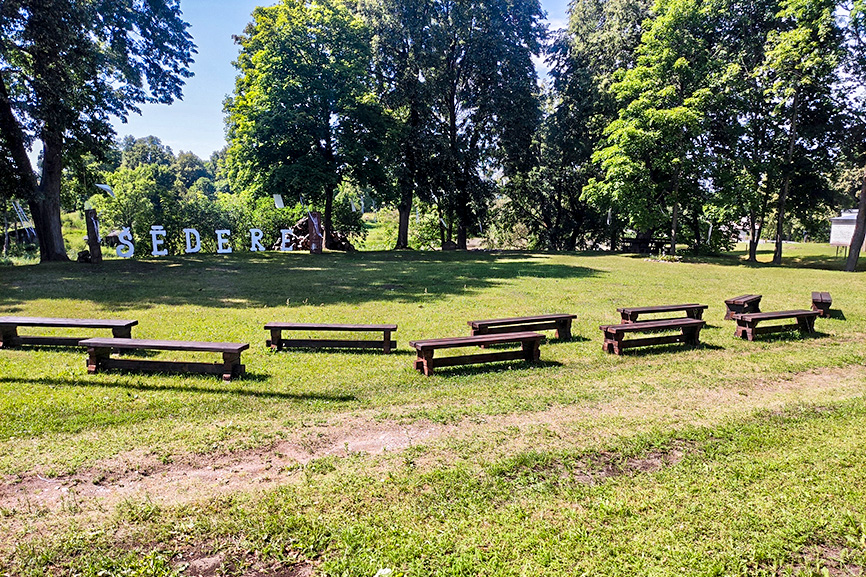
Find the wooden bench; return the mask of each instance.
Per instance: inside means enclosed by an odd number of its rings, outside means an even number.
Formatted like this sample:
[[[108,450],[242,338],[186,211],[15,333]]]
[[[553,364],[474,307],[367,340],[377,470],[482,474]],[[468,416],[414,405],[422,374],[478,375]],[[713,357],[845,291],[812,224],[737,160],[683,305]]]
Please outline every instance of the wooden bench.
[[[650,306],[636,307],[624,307],[616,309],[621,315],[622,323],[631,323],[638,322],[638,317],[643,314],[652,314],[684,311],[687,318],[698,319],[702,319],[703,311],[708,308],[708,305],[689,303],[691,304]],[[656,320],[668,320],[666,319],[653,319]]]
[[[271,339],[266,341],[267,345],[275,350],[291,347],[318,348],[345,348],[382,349],[383,353],[388,354],[397,346],[396,341],[391,339],[391,334],[397,331],[397,324],[389,324],[374,325],[370,324],[328,324],[272,322],[265,325],[265,329],[271,331]],[[282,331],[330,331],[353,332],[381,332],[383,336],[382,340],[322,339],[282,339]]]
[[[747,313],[756,313],[760,312],[760,302],[763,295],[747,294],[725,300],[726,309],[725,320],[731,320],[734,314]]]
[[[692,345],[698,345],[700,331],[705,325],[705,321],[698,319],[683,318],[612,325],[604,325],[600,327],[604,334],[603,351],[620,355],[623,349],[627,348],[680,342]],[[627,333],[639,333],[665,331],[668,330],[679,330],[678,334],[657,336],[626,340],[623,339]]]
[[[91,375],[102,369],[117,369],[159,372],[187,372],[222,375],[223,380],[228,381],[245,373],[245,367],[240,362],[241,352],[249,348],[249,343],[204,342],[115,338],[93,338],[82,340],[79,344],[86,347],[88,352],[87,369]],[[159,350],[197,352],[209,352],[222,353],[223,363],[210,363],[179,361],[161,361],[111,358],[111,349],[119,349],[127,353],[133,350]]]
[[[415,363],[415,369],[427,376],[433,375],[434,368],[471,364],[522,359],[530,363],[538,361],[540,357],[539,345],[545,337],[537,332],[523,332],[431,339],[410,342],[410,346],[414,347],[418,353]],[[473,347],[495,345],[499,344],[521,344],[521,350],[502,351],[446,357],[434,358],[434,352],[440,349]]]
[[[90,319],[35,317],[3,316],[0,320],[0,348],[14,347],[22,344],[35,345],[78,346],[81,340],[89,337],[31,336],[20,336],[17,331],[18,327],[71,328],[78,329],[111,329],[114,338],[131,338],[131,328],[138,324],[138,320]]]
[[[547,330],[556,330],[555,337],[560,340],[570,340],[572,320],[577,316],[572,314],[548,314],[534,316],[468,321],[472,336],[480,335]]]
[[[832,303],[832,298],[829,292],[811,292],[812,310],[819,312],[819,316],[824,317],[829,316],[830,310]]]
[[[736,336],[753,341],[756,335],[787,331],[799,329],[803,333],[810,334],[814,332],[814,319],[821,314],[817,311],[805,310],[789,310],[772,312],[735,314],[733,318],[737,323]],[[796,323],[782,325],[758,326],[759,322],[781,320],[796,318]]]

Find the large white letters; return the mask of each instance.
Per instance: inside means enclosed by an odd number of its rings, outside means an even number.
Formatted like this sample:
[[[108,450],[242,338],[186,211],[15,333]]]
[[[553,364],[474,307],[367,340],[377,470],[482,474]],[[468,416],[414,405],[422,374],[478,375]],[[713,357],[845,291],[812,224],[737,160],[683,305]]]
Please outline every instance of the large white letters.
[[[259,229],[250,229],[251,246],[250,250],[251,252],[264,251],[266,250],[264,246],[260,242],[265,234]]]
[[[134,254],[134,246],[132,242],[132,235],[129,227],[125,227],[118,236],[119,244],[116,249],[117,256],[121,258],[131,258]]]
[[[217,254],[225,254],[232,253],[232,249],[228,242],[229,242],[227,237],[231,235],[231,231],[225,229],[215,230],[215,232],[217,239]]]
[[[291,230],[281,229],[281,238],[280,251],[286,252],[294,250],[292,245],[291,245],[294,235]]]
[[[152,256],[164,256],[168,254],[168,250],[164,248],[160,249],[159,247],[163,245],[166,232],[163,226],[155,225],[151,227],[150,234],[152,238]]]
[[[198,253],[201,249],[201,242],[200,235],[196,229],[187,228],[182,230],[185,234],[186,246],[185,253],[189,254],[192,253]],[[192,242],[193,238],[195,241],[195,246],[192,246]]]

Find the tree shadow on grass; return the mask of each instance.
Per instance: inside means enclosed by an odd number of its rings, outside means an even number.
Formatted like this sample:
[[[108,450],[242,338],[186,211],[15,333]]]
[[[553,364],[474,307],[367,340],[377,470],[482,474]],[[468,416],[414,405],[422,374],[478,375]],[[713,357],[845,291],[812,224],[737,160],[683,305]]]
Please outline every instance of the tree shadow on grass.
[[[549,263],[548,255],[514,252],[382,252],[310,254],[268,252],[169,257],[139,260],[107,260],[96,266],[86,266],[76,263],[54,263],[9,268],[0,284],[0,311],[14,311],[28,301],[42,299],[77,299],[91,301],[106,310],[118,312],[159,306],[192,305],[213,308],[238,308],[314,304],[360,304],[379,301],[424,302],[450,295],[470,293],[518,278],[580,279],[606,274],[591,268]]]
[[[201,385],[160,386],[139,382],[134,383],[87,381],[76,379],[53,377],[34,378],[0,377],[0,383],[19,384],[37,384],[49,387],[90,388],[105,388],[124,389],[151,392],[176,392],[242,396],[258,398],[270,398],[297,401],[322,401],[346,403],[358,402],[358,398],[353,395],[334,395],[315,393],[303,393],[297,394],[280,392],[269,390],[239,389],[229,389],[211,384],[209,381],[222,383],[217,379],[201,374]],[[252,375],[248,373],[243,378],[232,382],[242,383],[249,381],[264,382],[269,381],[271,377],[266,375]],[[115,374],[126,374],[123,370]]]
[[[810,341],[830,337],[830,334],[817,331],[810,334],[803,334],[796,330],[789,330],[787,331],[758,335],[756,339],[752,341],[745,339],[740,339],[746,342],[761,343],[783,342],[794,341]]]

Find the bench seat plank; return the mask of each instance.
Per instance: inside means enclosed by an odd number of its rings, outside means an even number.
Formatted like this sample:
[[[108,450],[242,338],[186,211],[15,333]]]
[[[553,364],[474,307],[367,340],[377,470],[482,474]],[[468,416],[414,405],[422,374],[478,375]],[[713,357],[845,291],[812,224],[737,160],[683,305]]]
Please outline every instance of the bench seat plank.
[[[756,335],[796,330],[800,330],[804,334],[814,334],[814,320],[820,315],[818,311],[799,309],[797,310],[777,311],[758,313],[745,313],[733,315],[733,319],[737,322],[735,336],[752,341]],[[759,323],[766,321],[786,320],[787,319],[796,319],[796,323],[788,324],[763,326],[759,327]]]
[[[18,327],[63,328],[82,329],[111,329],[113,336],[117,338],[131,338],[131,329],[138,324],[138,320],[112,319],[92,319],[45,317],[4,316],[0,318],[0,349],[24,344],[36,345],[77,346],[85,337],[39,336],[19,335],[17,331]]]
[[[350,324],[316,323],[271,322],[264,325],[265,329],[270,331],[272,337],[266,341],[266,345],[274,350],[281,350],[285,348],[341,348],[382,349],[384,354],[388,354],[397,347],[397,342],[390,337],[398,328],[396,324]],[[282,335],[282,331],[328,331],[351,332],[377,332],[382,333],[382,338],[378,340],[344,339],[314,339],[310,338],[298,339],[285,339]]]
[[[435,368],[471,364],[512,360],[524,360],[528,362],[537,362],[540,357],[540,344],[545,338],[542,334],[528,331],[501,334],[440,338],[413,341],[409,344],[416,349],[417,353],[415,368],[427,376],[432,375]],[[435,351],[441,349],[462,348],[494,345],[498,344],[517,344],[521,345],[521,350],[489,352],[434,358]]]
[[[819,316],[825,317],[830,315],[830,308],[832,305],[832,298],[829,292],[820,292],[816,291],[811,293],[812,306],[812,310],[819,312]]]
[[[617,325],[603,325],[599,327],[604,332],[603,351],[620,355],[625,348],[675,343],[680,342],[691,345],[698,345],[700,331],[706,324],[704,320],[687,318],[625,323]],[[625,335],[629,333],[639,333],[665,331],[671,331],[679,329],[680,334],[663,335],[625,340]]]
[[[572,322],[577,316],[573,314],[558,313],[519,317],[467,321],[473,335],[501,334],[519,332],[531,332],[543,330],[556,330],[555,337],[561,340],[570,340]]]
[[[709,306],[696,303],[633,307],[623,307],[616,309],[621,315],[622,323],[629,323],[638,322],[638,317],[643,314],[650,314],[674,312],[685,312],[687,318],[697,319],[701,319],[704,311]]]
[[[740,295],[740,296],[725,300],[726,309],[725,320],[731,320],[734,314],[747,313],[755,313],[760,312],[760,302],[763,295],[751,294]]]
[[[245,373],[245,367],[240,362],[241,352],[249,348],[249,343],[213,342],[111,338],[93,338],[80,341],[80,345],[87,347],[88,353],[87,370],[93,375],[101,369],[113,369],[170,372],[189,372],[222,375],[224,381],[228,381]],[[123,358],[122,359],[111,358],[111,351],[121,349],[126,353],[133,350],[156,350],[198,352],[211,352],[222,353],[223,363],[207,363],[183,361],[159,361]]]

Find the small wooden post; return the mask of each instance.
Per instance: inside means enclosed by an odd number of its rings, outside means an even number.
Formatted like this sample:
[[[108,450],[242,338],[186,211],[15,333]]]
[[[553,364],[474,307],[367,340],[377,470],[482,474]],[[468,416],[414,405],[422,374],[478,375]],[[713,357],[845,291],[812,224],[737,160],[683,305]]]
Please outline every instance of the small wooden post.
[[[309,215],[309,226],[308,230],[310,242],[311,243],[310,250],[311,254],[322,254],[323,245],[323,234],[321,222],[321,214],[317,212],[311,212]]]
[[[94,264],[98,264],[102,262],[102,258],[99,231],[96,209],[88,209],[84,211],[88,242],[88,247],[91,257],[90,263]]]

